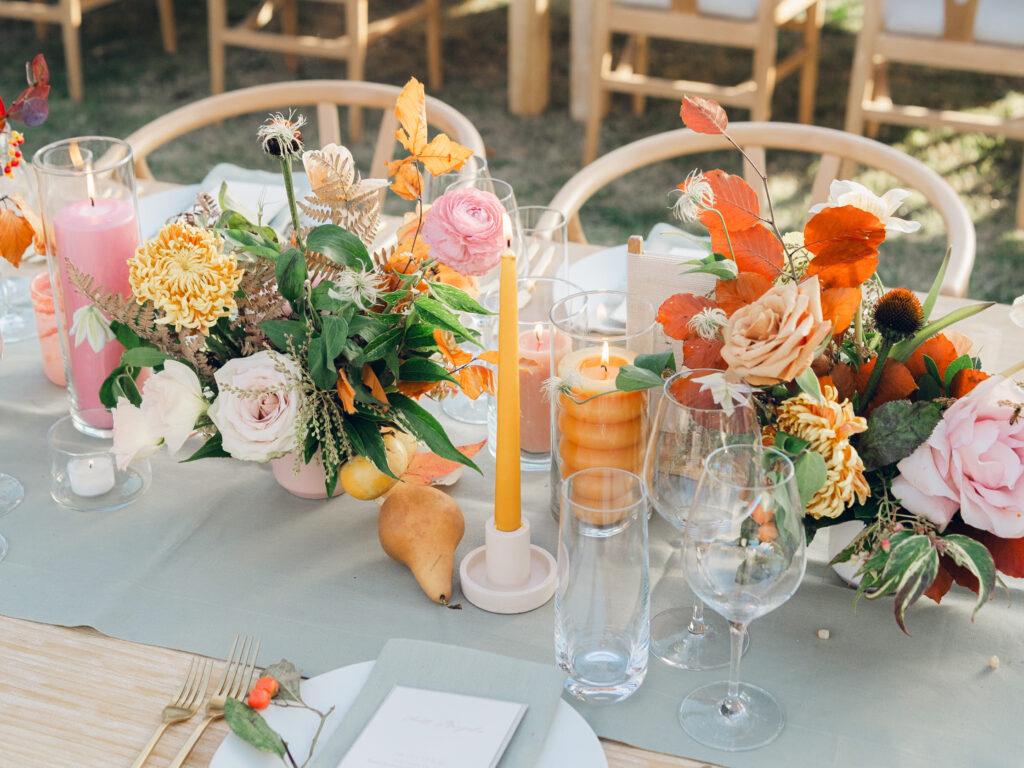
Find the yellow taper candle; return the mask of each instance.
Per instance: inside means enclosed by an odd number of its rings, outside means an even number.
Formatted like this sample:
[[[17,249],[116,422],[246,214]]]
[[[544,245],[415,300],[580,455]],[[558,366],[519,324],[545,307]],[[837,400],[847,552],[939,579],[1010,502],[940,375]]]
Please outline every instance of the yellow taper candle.
[[[521,527],[519,356],[518,306],[516,260],[514,253],[507,251],[501,255],[500,282],[497,401],[497,436],[495,492],[495,526],[499,531],[512,532]]]

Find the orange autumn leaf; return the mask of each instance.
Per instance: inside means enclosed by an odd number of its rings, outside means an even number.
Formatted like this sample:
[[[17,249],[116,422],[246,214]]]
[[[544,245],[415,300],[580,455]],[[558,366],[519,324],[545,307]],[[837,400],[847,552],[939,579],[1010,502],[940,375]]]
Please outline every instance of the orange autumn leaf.
[[[976,386],[989,377],[990,375],[980,370],[970,369],[962,369],[954,375],[948,394],[952,397],[957,398],[964,397],[972,391]]]
[[[355,392],[343,369],[338,369],[337,393],[342,402],[343,408],[346,413],[355,413]]]
[[[388,403],[389,401],[377,376],[369,364],[364,364],[361,373],[361,379],[364,385],[368,387],[373,397],[383,403]]]
[[[399,127],[395,132],[395,136],[414,160],[421,162],[426,170],[435,176],[461,168],[472,153],[471,150],[452,141],[444,134],[439,134],[428,143],[427,138],[427,123],[424,86],[415,78],[410,78],[396,102],[395,115],[399,122]],[[389,174],[393,172],[389,165]]]
[[[423,165],[425,169],[435,177],[447,172],[460,169],[473,153],[470,149],[452,141],[445,133],[437,134],[422,151],[418,153],[417,158]]]
[[[783,245],[773,233],[761,224],[739,231],[730,231],[727,239],[725,231],[721,226],[709,230],[711,236],[712,248],[715,252],[731,258],[734,253],[738,272],[753,272],[774,280],[781,271],[785,257]]]
[[[15,267],[20,266],[22,256],[34,238],[34,231],[31,223],[20,215],[13,209],[0,205],[0,255]]]
[[[433,338],[446,362],[453,367],[462,366],[470,362],[472,355],[459,347],[454,341],[454,337],[448,332],[436,328],[433,332]]]
[[[732,233],[756,226],[759,222],[759,201],[756,193],[742,177],[729,174],[717,169],[704,174],[704,178],[711,187],[714,195],[714,211],[702,210],[699,215],[700,222],[710,230],[724,226]],[[684,188],[685,182],[678,187]]]
[[[918,387],[912,375],[905,365],[889,357],[886,361],[874,395],[866,410],[867,414],[886,402],[908,398]],[[877,357],[861,366],[855,377],[857,391],[863,393],[866,388],[876,361]]]
[[[722,134],[728,126],[728,118],[723,108],[715,101],[699,97],[692,97],[688,96],[683,98],[680,110],[680,116],[685,126],[696,133],[713,134]]]
[[[860,287],[835,287],[822,290],[821,299],[823,319],[831,323],[833,327],[833,335],[840,334],[848,328],[854,317],[862,297]]]
[[[690,368],[707,368],[724,370],[729,367],[721,356],[722,342],[718,340],[708,340],[698,337],[683,342],[683,364]]]
[[[419,452],[412,457],[406,471],[401,478],[404,482],[423,485],[430,485],[464,466],[457,462],[442,458],[430,452]],[[486,439],[480,442],[456,447],[458,451],[468,458],[473,458],[486,443]]]
[[[878,245],[885,239],[885,229],[878,217],[871,213],[852,206],[825,208],[809,220],[804,230],[804,248],[816,256],[805,271],[808,276],[817,274],[823,288],[859,286],[874,273],[878,263],[877,254]]]
[[[461,389],[470,399],[475,400],[483,393],[494,394],[495,390],[494,372],[485,366],[469,365],[460,369],[453,374],[458,381]]]
[[[495,365],[498,364],[499,355],[498,350],[487,350],[477,355],[477,360]]]
[[[754,302],[772,287],[772,281],[760,274],[753,272],[741,272],[737,277],[730,280],[720,280],[717,284],[715,290],[715,297],[719,306],[729,317],[737,310]]]
[[[941,380],[940,383],[944,382],[946,369],[950,363],[957,358],[956,350],[951,341],[942,333],[925,340],[910,356],[905,363],[917,382],[923,377],[927,370],[924,359],[926,355],[935,362]]]
[[[679,293],[671,296],[660,305],[656,319],[663,327],[664,333],[672,338],[681,340],[689,338],[691,334],[689,323],[693,316],[705,309],[713,308],[716,306],[715,302],[702,296],[686,293]]]
[[[437,386],[437,382],[423,382],[401,381],[397,384],[398,391],[404,395],[413,399],[416,399]]]
[[[422,178],[416,165],[412,158],[408,157],[401,160],[388,162],[388,175],[395,177],[390,188],[399,196],[407,200],[418,200],[422,193]]]

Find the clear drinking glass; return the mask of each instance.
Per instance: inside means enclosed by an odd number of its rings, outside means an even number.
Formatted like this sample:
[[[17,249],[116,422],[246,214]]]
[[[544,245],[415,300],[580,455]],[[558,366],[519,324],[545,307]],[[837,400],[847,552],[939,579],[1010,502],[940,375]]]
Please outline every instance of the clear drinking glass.
[[[551,275],[558,278],[567,279],[569,266],[567,237],[567,221],[564,213],[556,209],[544,206],[519,206],[519,214],[522,227],[522,257],[530,266],[530,275]]]
[[[637,474],[616,468],[591,468],[574,473],[561,485],[562,505],[560,520],[558,556],[558,583],[555,595],[555,647],[557,664],[569,673],[565,689],[580,700],[595,703],[612,703],[626,698],[638,689],[646,676],[649,644],[649,586],[647,544],[647,515],[643,482]]]
[[[757,419],[749,398],[750,388],[737,381],[730,384],[731,392],[720,404],[713,396],[711,387],[725,372],[709,369],[691,369],[675,374],[665,382],[650,435],[643,474],[651,504],[663,518],[681,532],[685,532],[688,515],[705,459],[713,450],[734,443],[753,443],[760,437]],[[729,629],[726,621],[717,616],[705,617],[702,603],[698,599],[694,605],[674,607],[657,613],[651,620],[651,649],[654,655],[669,665],[690,670],[703,670],[725,667],[730,659]]]
[[[422,195],[423,203],[427,205],[431,204],[452,185],[460,181],[475,182],[479,180],[489,178],[488,164],[486,158],[475,154],[469,157],[461,169],[442,174],[436,177],[428,173],[423,174],[423,190]]]
[[[24,497],[24,489],[21,483],[13,476],[0,472],[0,516],[6,515],[19,505]],[[0,534],[0,560],[4,559],[8,551],[8,544],[6,539]],[[0,332],[0,358],[3,354],[4,339]]]
[[[706,604],[729,621],[732,644],[730,680],[706,685],[691,692],[683,701],[677,715],[685,732],[702,744],[727,751],[751,750],[773,741],[784,727],[785,716],[774,696],[760,687],[738,681],[744,634],[750,622],[784,604],[798,588],[805,570],[805,537],[802,521],[803,514],[791,461],[776,449],[753,445],[728,445],[709,454],[695,494],[684,536],[684,569],[691,588]]]

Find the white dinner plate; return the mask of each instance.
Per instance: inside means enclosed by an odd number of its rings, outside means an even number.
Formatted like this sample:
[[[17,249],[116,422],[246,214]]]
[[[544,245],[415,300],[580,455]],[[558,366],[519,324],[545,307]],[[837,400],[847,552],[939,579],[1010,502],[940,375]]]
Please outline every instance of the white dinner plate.
[[[185,185],[142,197],[139,201],[140,227],[143,239],[155,236],[167,220],[193,207],[201,190],[216,200],[219,193],[221,180],[211,176],[201,184]],[[275,221],[288,206],[284,187],[279,185],[227,179],[229,191],[248,217],[255,220],[258,211],[262,210],[263,222],[281,228],[287,224],[287,220]]]
[[[153,237],[170,218],[192,207],[195,202],[200,185],[187,185],[169,189],[139,198],[139,214],[141,235],[144,240]]]
[[[580,714],[564,701],[560,701],[537,764],[537,768],[563,768],[568,765],[607,768],[607,762],[598,738]],[[323,711],[333,705],[335,709],[325,724],[318,745],[324,745],[336,729],[362,689],[374,665],[373,660],[336,669],[302,682],[302,695],[307,704]],[[316,716],[302,709],[271,706],[262,713],[267,722],[280,734],[300,763],[304,760],[319,720]],[[212,758],[208,768],[280,768],[280,759],[275,755],[258,751],[230,732]]]

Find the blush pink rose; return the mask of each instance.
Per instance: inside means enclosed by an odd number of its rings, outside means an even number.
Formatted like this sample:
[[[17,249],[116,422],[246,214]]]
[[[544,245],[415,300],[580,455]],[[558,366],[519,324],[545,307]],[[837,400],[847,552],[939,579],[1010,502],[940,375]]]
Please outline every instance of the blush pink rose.
[[[951,406],[925,442],[897,464],[900,474],[893,482],[892,491],[906,509],[932,521],[943,529],[959,510],[964,523],[1004,538],[1024,538],[1024,419],[1014,419],[1013,403],[1024,402],[1024,392],[1010,380],[993,375]]]
[[[498,198],[492,193],[472,188],[461,188],[447,192],[436,200],[426,214],[422,230],[422,238],[430,247],[432,256],[455,271],[468,275],[482,276],[499,264],[501,253],[508,247],[510,227],[507,213]]]
[[[823,320],[818,279],[814,276],[798,284],[791,283],[773,287],[752,303],[735,311],[723,330],[724,345],[721,354],[730,371],[755,386],[771,385],[792,380],[809,367],[817,347],[831,332],[831,324]]]

